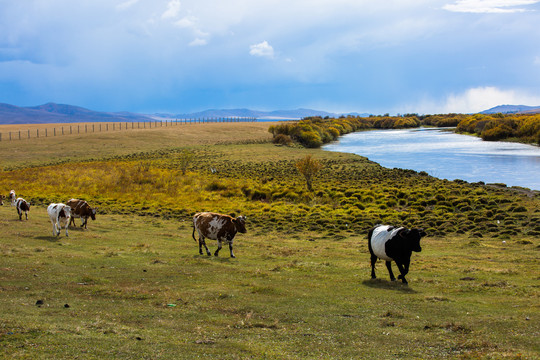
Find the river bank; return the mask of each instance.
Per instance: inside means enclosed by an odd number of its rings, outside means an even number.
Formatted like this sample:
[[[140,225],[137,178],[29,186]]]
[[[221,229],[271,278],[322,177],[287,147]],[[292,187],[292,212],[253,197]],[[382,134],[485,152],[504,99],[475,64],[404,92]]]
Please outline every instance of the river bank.
[[[536,190],[540,190],[540,178],[535,174],[540,174],[540,148],[535,146],[508,142],[483,141],[477,137],[455,134],[446,129],[434,128],[420,128],[401,130],[372,130],[368,132],[360,132],[348,134],[340,137],[338,141],[323,147],[324,150],[349,152],[364,156],[386,167],[412,169],[419,172],[423,171],[435,177],[451,180],[459,179],[469,182],[478,182],[503,184]]]

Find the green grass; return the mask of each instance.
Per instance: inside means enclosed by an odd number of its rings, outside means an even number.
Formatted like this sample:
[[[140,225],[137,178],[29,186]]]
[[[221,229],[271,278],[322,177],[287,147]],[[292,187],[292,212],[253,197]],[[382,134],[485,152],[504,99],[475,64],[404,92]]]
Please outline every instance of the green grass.
[[[53,237],[45,209],[32,207],[29,222],[19,220],[13,207],[0,207],[2,240],[0,248],[0,291],[2,295],[0,329],[0,346],[5,357],[13,358],[194,358],[204,356],[218,358],[389,358],[533,358],[538,355],[538,279],[538,242],[531,238],[529,245],[513,240],[504,243],[490,238],[475,242],[466,237],[426,238],[423,242],[423,253],[414,254],[408,286],[389,282],[385,267],[380,262],[377,272],[379,279],[371,280],[365,234],[352,234],[344,239],[327,239],[314,232],[287,236],[275,232],[259,235],[254,228],[236,238],[236,259],[200,256],[188,222],[135,216],[104,215],[89,224],[89,230],[71,229],[69,237]],[[35,305],[39,299],[45,303],[39,307]]]
[[[0,190],[3,195],[12,188],[33,202],[28,221],[19,221],[14,207],[3,205],[0,212],[0,357],[48,359],[180,359],[185,358],[254,359],[445,359],[532,359],[540,357],[539,285],[538,194],[444,181],[401,170],[388,170],[355,155],[258,144],[266,135],[261,128],[233,144],[233,137],[209,142],[208,134],[193,134],[193,143],[180,143],[181,135],[165,137],[161,145],[152,137],[136,157],[125,152],[139,142],[127,133],[118,137],[114,146],[108,142],[89,159],[81,154],[69,155],[54,150],[58,165],[34,166],[48,162],[35,153],[40,145],[29,141],[26,148],[0,148],[12,170],[1,172]],[[408,286],[390,280],[382,261],[377,266],[378,279],[371,280],[365,230],[375,221],[430,227],[431,236],[422,240],[423,252],[413,254]],[[230,259],[225,249],[218,258],[199,255],[189,220],[194,211],[217,210],[248,215],[248,234],[238,234],[235,243],[236,259]],[[89,219],[88,230],[73,228],[55,238],[45,208],[49,201],[65,201],[72,196],[84,196],[101,207],[95,222]],[[313,193],[306,192],[302,177],[294,171],[294,161],[311,153],[326,166],[315,180]],[[176,167],[177,153],[185,147],[199,155],[184,177]],[[266,200],[253,200],[254,191],[270,195]],[[63,146],[70,147],[81,140],[74,136]],[[217,243],[208,241],[212,252]],[[17,157],[6,156],[17,149]],[[219,169],[213,176],[209,167]]]

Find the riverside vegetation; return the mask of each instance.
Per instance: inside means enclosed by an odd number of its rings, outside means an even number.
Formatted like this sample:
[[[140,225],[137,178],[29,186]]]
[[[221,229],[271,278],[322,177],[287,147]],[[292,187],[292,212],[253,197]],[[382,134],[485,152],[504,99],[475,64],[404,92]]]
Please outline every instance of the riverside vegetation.
[[[376,116],[364,117],[344,116],[337,119],[333,118],[310,117],[295,123],[287,123],[271,126],[269,130],[274,135],[274,143],[287,145],[295,141],[309,148],[315,148],[335,140],[341,135],[356,131],[371,129],[395,129],[412,128],[421,126],[456,127],[456,132],[476,135],[487,141],[507,140],[540,145],[540,114],[523,115],[519,114],[503,114],[499,113],[491,115],[476,114],[472,115],[455,114],[433,115],[420,116],[416,114],[406,114],[402,116]]]
[[[384,168],[360,156],[275,144],[266,124],[200,125],[172,130],[147,130],[142,141],[140,132],[118,133],[103,139],[93,135],[65,137],[56,149],[58,138],[0,146],[4,169],[0,173],[0,192],[7,193],[12,188],[32,203],[28,221],[20,222],[11,206],[0,207],[0,290],[3,300],[0,306],[0,349],[8,358],[184,358],[205,357],[230,359],[383,358],[538,358],[540,351],[537,339],[540,332],[538,296],[540,214],[539,193],[520,188],[442,180],[409,170]],[[381,279],[370,280],[367,229],[378,223],[424,228],[430,237],[422,240],[423,253],[413,254],[408,286],[387,281],[381,270]],[[191,236],[191,216],[197,211],[213,211],[246,216],[248,233],[236,237],[236,259],[200,256]],[[71,197],[83,198],[100,209],[97,220],[89,223],[87,231],[74,228],[69,237],[52,238],[45,208],[49,202],[67,201]],[[320,165],[309,190],[296,165],[310,155]],[[82,142],[104,145],[92,149],[92,157],[80,151],[67,152]],[[39,148],[48,148],[51,161],[35,159]],[[341,133],[337,120],[332,127]]]

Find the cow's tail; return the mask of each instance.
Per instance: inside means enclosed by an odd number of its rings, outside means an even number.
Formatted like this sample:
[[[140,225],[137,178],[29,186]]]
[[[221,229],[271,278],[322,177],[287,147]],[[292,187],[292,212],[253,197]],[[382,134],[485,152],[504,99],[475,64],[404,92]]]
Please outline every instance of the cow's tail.
[[[193,227],[192,238],[193,238],[196,243],[197,241],[197,240],[194,235],[195,233],[195,225],[193,225]]]

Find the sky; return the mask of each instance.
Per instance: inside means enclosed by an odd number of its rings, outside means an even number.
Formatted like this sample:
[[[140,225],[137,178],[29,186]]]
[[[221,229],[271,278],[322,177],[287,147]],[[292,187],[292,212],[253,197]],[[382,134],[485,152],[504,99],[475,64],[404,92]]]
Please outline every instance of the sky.
[[[35,106],[50,102],[80,106],[99,111],[114,111],[186,113],[211,109],[247,108],[264,111],[306,108],[342,113],[352,112],[378,114],[477,112],[502,104],[540,106],[540,0],[220,0],[0,0],[0,102],[20,106]]]

